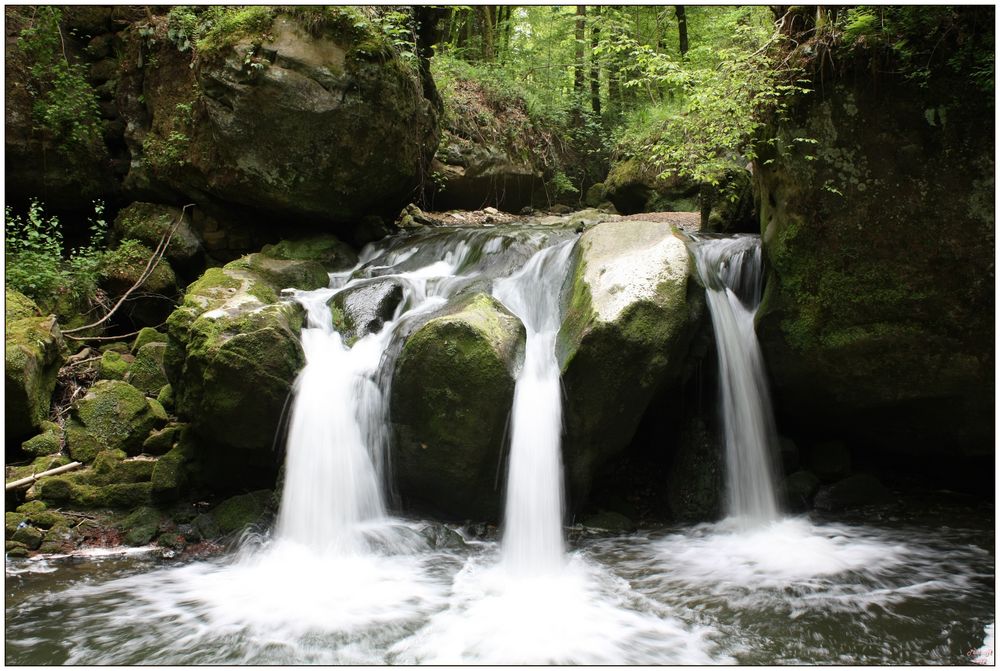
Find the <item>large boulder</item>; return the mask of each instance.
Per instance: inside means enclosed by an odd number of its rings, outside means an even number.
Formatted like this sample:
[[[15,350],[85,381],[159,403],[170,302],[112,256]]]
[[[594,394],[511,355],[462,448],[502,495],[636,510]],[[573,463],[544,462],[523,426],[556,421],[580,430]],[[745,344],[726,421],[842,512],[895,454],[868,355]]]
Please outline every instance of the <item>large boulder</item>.
[[[699,211],[701,206],[699,197],[700,189],[699,184],[689,179],[677,176],[660,177],[655,169],[651,168],[638,159],[630,159],[614,165],[604,182],[606,198],[611,201],[618,212],[627,215],[644,212],[667,211],[690,212]]]
[[[37,310],[24,296],[8,290],[8,307],[5,334],[5,436],[8,441],[20,441],[36,433],[48,416],[57,375],[63,360],[65,348],[60,330],[55,317],[25,317],[11,321],[10,316],[20,316]]]
[[[493,298],[485,294],[477,294],[451,308],[448,313],[429,320],[408,337],[396,364],[391,401],[391,416],[396,435],[393,469],[401,494],[411,502],[445,516],[460,519],[497,519],[500,511],[500,488],[503,474],[498,471],[504,445],[506,424],[513,400],[516,367],[523,352],[525,333],[522,323]]]
[[[355,7],[337,7],[290,10],[259,6],[231,9],[232,20],[218,22],[193,50],[179,51],[170,40],[166,18],[155,17],[145,30],[155,32],[155,42],[148,40],[137,25],[131,29],[124,58],[125,85],[119,93],[119,103],[138,121],[125,134],[134,158],[127,183],[136,189],[179,193],[198,202],[211,201],[241,206],[266,223],[264,212],[324,223],[354,224],[364,213],[396,214],[419,184],[438,142],[437,110],[425,96],[416,66],[399,57],[383,33]],[[151,48],[157,65],[149,64]]]
[[[215,448],[229,448],[242,451],[244,455],[257,451],[263,458],[274,460],[272,450],[283,409],[294,379],[305,360],[298,337],[304,314],[300,304],[277,300],[278,287],[260,275],[235,263],[223,268],[212,268],[188,288],[182,304],[168,319],[168,342],[163,364],[175,395],[176,414],[188,421],[202,442]]]
[[[178,207],[152,203],[136,202],[121,210],[115,219],[112,231],[115,243],[123,239],[136,239],[149,248],[156,248],[163,236],[173,229],[165,254],[166,258],[175,269],[187,271],[200,271],[204,266],[204,251],[202,242],[194,230],[191,215]]]
[[[399,281],[391,279],[375,279],[337,293],[329,302],[334,324],[338,331],[347,338],[358,338],[371,333],[378,333],[386,321],[391,319],[403,298],[403,286]]]
[[[831,434],[845,438],[857,452],[872,451],[930,459],[936,473],[942,466],[940,454],[957,467],[956,457],[994,454],[995,297],[994,292],[994,113],[990,100],[961,77],[932,77],[925,88],[889,77],[873,81],[863,72],[825,85],[828,95],[812,94],[799,101],[790,117],[769,129],[773,141],[763,146],[755,171],[760,203],[763,248],[770,270],[756,326],[773,383],[779,426],[797,427],[804,435]],[[805,136],[817,144],[795,142]]]
[[[689,279],[690,258],[683,242],[672,234],[670,224],[638,221],[610,221],[595,225],[581,236],[572,275],[569,303],[556,344],[565,392],[564,413],[566,428],[563,449],[572,506],[584,501],[594,472],[607,459],[628,445],[654,392],[661,386],[680,383],[685,353],[703,311],[702,290]]]
[[[125,382],[117,380],[101,380],[94,384],[84,397],[75,402],[65,430],[67,448],[74,460],[91,463],[100,452],[107,450],[120,450],[132,456],[139,453],[145,440],[151,431],[164,423],[165,418],[158,417],[158,411],[140,390]]]

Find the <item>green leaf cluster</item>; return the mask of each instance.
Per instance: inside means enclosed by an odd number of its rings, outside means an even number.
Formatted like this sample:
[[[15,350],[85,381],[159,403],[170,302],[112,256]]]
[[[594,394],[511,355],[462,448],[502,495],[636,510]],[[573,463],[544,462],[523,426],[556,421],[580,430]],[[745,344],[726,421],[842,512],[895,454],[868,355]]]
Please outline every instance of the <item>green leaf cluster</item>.
[[[89,221],[89,239],[86,244],[69,251],[65,250],[61,224],[57,217],[46,215],[42,204],[34,199],[25,214],[16,214],[10,206],[5,208],[5,257],[7,286],[28,296],[47,309],[52,310],[61,298],[69,298],[73,303],[89,302],[97,292],[99,272],[105,258],[104,246],[107,238],[108,224],[104,217],[104,204],[100,201],[94,201],[94,214]]]
[[[27,63],[28,73],[27,90],[34,100],[32,111],[36,127],[49,132],[60,149],[68,154],[102,140],[99,110],[96,93],[87,81],[85,65],[71,61],[67,53],[61,27],[62,11],[56,6],[38,6],[30,14],[22,11],[20,17],[26,20],[16,39],[16,48]]]

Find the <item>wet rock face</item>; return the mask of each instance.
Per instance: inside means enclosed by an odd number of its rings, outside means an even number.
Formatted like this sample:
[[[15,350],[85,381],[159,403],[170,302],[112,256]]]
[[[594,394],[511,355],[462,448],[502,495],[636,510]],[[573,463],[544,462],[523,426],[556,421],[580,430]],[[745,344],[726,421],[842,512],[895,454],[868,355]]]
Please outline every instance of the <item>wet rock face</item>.
[[[8,317],[5,332],[5,437],[10,441],[19,441],[29,437],[40,428],[49,415],[52,394],[56,384],[56,377],[64,357],[64,345],[61,333],[54,317],[27,317],[12,321]],[[7,296],[15,295],[25,299],[23,305],[27,306],[31,302],[19,294],[8,291]],[[15,307],[14,314],[18,314],[16,301],[12,302],[8,298],[8,308]]]
[[[392,280],[376,280],[336,294],[330,302],[335,327],[347,338],[359,338],[369,334],[379,332],[385,322],[390,320],[403,297],[403,287],[399,282]]]
[[[827,434],[841,436],[861,450],[912,455],[989,455],[993,453],[994,345],[994,160],[992,143],[981,140],[993,134],[994,115],[963,82],[940,81],[926,90],[886,79],[874,87],[861,75],[855,83],[839,82],[827,97],[805,97],[791,119],[771,129],[778,143],[767,148],[754,168],[760,203],[763,250],[771,268],[757,322],[758,334],[773,383],[779,426],[796,427],[803,435]],[[792,147],[797,136],[817,139],[814,160],[806,150]]]

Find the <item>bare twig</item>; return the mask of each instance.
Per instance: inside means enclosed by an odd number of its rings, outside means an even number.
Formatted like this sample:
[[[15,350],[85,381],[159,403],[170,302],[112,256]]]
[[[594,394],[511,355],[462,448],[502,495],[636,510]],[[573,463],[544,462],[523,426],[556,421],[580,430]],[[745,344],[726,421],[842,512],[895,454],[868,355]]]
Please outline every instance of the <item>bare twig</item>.
[[[147,262],[146,266],[138,279],[120,298],[117,302],[105,316],[91,324],[63,331],[63,335],[75,333],[96,327],[107,321],[136,289],[140,287],[151,275],[162,258],[173,235],[183,220],[188,208],[193,207],[193,203],[183,206],[181,214],[173,224],[165,231],[152,255]],[[81,338],[72,338],[78,340]]]

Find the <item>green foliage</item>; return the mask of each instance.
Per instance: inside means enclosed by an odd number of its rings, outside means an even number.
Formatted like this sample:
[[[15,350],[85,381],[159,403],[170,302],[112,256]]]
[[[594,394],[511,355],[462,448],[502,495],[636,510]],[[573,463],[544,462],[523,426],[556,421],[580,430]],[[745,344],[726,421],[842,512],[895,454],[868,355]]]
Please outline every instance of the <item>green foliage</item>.
[[[611,48],[628,50],[627,60],[637,64],[625,86],[645,89],[653,101],[664,103],[632,113],[618,137],[618,154],[638,158],[664,176],[677,175],[718,185],[727,171],[755,157],[753,145],[758,130],[773,115],[785,112],[793,95],[807,91],[800,71],[776,63],[782,41],[758,8],[712,8],[716,38],[693,46],[684,62],[679,62],[669,53],[654,53],[640,45],[626,43]]]
[[[94,202],[95,214],[90,221],[90,241],[66,254],[64,249],[62,227],[57,217],[45,215],[43,205],[33,199],[25,216],[17,214],[8,206],[5,210],[5,223],[6,243],[5,251],[7,286],[23,293],[48,309],[52,308],[59,297],[70,297],[74,302],[89,301],[97,291],[98,271],[104,256],[103,248],[107,235],[108,225],[103,217],[104,205],[99,201]]]
[[[964,78],[984,92],[992,95],[994,84],[994,25],[993,10],[985,7],[921,6],[860,6],[850,8],[838,17],[837,26],[844,44],[850,48],[870,50],[894,71],[925,88],[936,73],[943,72]]]
[[[60,23],[62,12],[57,6],[41,6],[34,9],[16,40],[17,49],[26,62],[29,74],[27,88],[34,101],[32,112],[37,127],[51,133],[58,147],[67,154],[101,140],[101,125],[96,95],[86,78],[86,68],[80,63],[70,62],[65,49]]]

